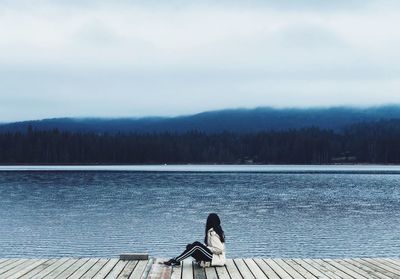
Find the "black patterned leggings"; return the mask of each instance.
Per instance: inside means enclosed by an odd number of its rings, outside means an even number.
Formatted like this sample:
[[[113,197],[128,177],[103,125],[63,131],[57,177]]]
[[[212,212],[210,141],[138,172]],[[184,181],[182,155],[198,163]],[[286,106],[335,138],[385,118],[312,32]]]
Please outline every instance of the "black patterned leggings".
[[[203,244],[197,241],[195,242],[186,246],[186,250],[180,255],[175,258],[176,261],[181,261],[191,256],[197,261],[208,261],[208,262],[212,260],[212,253],[210,249],[208,248]]]

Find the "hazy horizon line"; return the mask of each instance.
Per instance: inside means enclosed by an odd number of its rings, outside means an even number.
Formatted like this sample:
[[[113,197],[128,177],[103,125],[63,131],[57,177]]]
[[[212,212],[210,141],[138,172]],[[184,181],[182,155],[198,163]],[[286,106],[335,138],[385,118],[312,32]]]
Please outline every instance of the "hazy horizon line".
[[[386,103],[388,104],[368,105],[343,105],[321,106],[267,106],[245,107],[236,107],[216,109],[206,110],[190,113],[185,114],[165,115],[154,115],[132,116],[65,116],[58,116],[32,119],[9,121],[0,121],[0,125],[5,125],[9,124],[39,121],[50,120],[63,119],[86,120],[91,119],[96,120],[107,120],[128,119],[137,120],[141,119],[162,118],[167,119],[184,117],[188,117],[198,115],[205,113],[219,112],[226,111],[248,111],[260,109],[281,110],[318,110],[341,109],[346,109],[363,110],[383,108],[396,107],[400,108],[400,103]]]

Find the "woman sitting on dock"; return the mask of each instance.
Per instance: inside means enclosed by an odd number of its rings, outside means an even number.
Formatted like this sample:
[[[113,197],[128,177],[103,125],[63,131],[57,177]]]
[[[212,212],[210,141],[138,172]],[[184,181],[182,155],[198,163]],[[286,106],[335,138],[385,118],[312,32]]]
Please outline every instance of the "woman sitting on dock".
[[[181,261],[191,256],[203,267],[208,266],[223,266],[225,263],[225,237],[224,232],[220,224],[220,219],[216,213],[210,213],[207,219],[205,233],[205,237],[204,241],[205,245],[197,241],[187,245],[185,251],[180,255],[163,263],[170,266],[176,265],[180,265]]]

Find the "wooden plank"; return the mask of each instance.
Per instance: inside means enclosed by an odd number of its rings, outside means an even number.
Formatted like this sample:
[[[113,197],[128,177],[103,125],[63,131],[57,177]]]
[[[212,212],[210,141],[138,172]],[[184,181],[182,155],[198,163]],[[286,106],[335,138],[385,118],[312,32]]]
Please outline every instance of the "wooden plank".
[[[120,260],[118,262],[113,268],[110,272],[105,278],[106,279],[113,279],[117,278],[119,274],[120,274],[127,264],[129,262]]]
[[[205,267],[205,271],[206,277],[208,279],[218,279],[218,277],[215,267],[207,267],[206,269]]]
[[[231,259],[227,259],[226,262],[226,267],[229,274],[232,279],[242,279],[242,277],[233,260]]]
[[[1,258],[0,261],[0,265],[5,262],[12,260],[8,258]]]
[[[8,264],[0,269],[0,275],[22,264],[27,261],[29,260],[27,259],[20,259],[18,260],[13,260]]]
[[[45,278],[54,278],[71,266],[76,262],[77,262],[77,259],[67,259],[67,260],[56,268],[54,269],[50,272],[45,275],[47,276],[42,277],[38,277],[38,275],[37,274],[34,278],[40,279]]]
[[[90,259],[87,258],[80,258],[74,263],[70,266],[60,273],[55,276],[59,276],[62,278],[67,278],[73,274],[76,271]]]
[[[260,268],[254,261],[253,259],[244,259],[244,261],[252,273],[254,277],[258,279],[259,278],[263,278],[268,279],[268,278]]]
[[[393,267],[399,270],[400,270],[400,261],[396,261],[392,259],[388,258],[382,258],[378,259],[381,260],[387,263],[390,263],[392,266]]]
[[[196,264],[192,262],[193,268],[194,279],[206,279],[205,268],[200,267]]]
[[[300,274],[293,268],[281,259],[273,259],[273,261],[274,261],[283,269],[293,278],[296,279],[304,279],[302,275]]]
[[[188,259],[185,260],[181,262],[182,266],[181,270],[182,274],[182,279],[193,279],[193,268],[192,261]]]
[[[110,259],[106,259],[102,258],[103,259],[99,259],[84,275],[79,279],[90,279],[94,277],[104,266],[109,260]]]
[[[76,270],[68,279],[78,279],[82,277],[85,273],[89,271],[92,266],[100,259],[97,258],[90,258],[90,259]]]
[[[311,264],[307,262],[303,259],[294,259],[293,261],[295,262],[312,274],[316,277],[321,279],[336,278],[336,276],[332,277],[331,277],[326,274],[322,272]]]
[[[276,274],[272,268],[261,259],[253,259],[254,261],[264,273],[269,279],[280,279],[280,277]]]
[[[116,259],[110,259],[99,271],[93,278],[94,279],[104,279],[110,272],[118,262],[120,260]]]
[[[356,279],[367,279],[364,276],[356,272],[352,269],[349,268],[344,265],[343,265],[335,260],[329,259],[325,259],[324,261],[336,268],[347,274],[352,277]]]
[[[386,258],[381,258],[381,259],[387,260],[396,264],[400,266],[400,259],[396,258],[388,258],[384,257]]]
[[[335,274],[341,278],[346,279],[353,279],[351,276],[339,269],[331,265],[322,259],[314,259],[313,261],[317,263],[323,268],[326,270],[328,270]]]
[[[364,258],[357,259],[359,258],[353,260],[357,261],[362,264],[366,265],[372,269],[376,272],[380,274],[383,274],[392,278],[397,277],[398,277],[396,273],[394,273],[378,264],[369,262]]]
[[[234,262],[241,275],[244,279],[253,279],[255,278],[246,264],[243,259],[234,259]]]
[[[393,279],[393,274],[386,270],[378,267],[375,265],[371,264],[368,262],[361,260],[363,259],[354,258],[356,259],[352,259],[352,262],[356,263],[359,265],[369,269],[372,270],[373,273],[380,277],[385,276],[386,278],[390,278]]]
[[[18,259],[6,259],[6,260],[1,262],[0,265],[0,271],[3,267],[7,266],[7,265],[12,263]]]
[[[292,277],[283,269],[274,261],[271,259],[264,259],[264,261],[280,278],[285,279],[292,279]]]
[[[19,279],[27,278],[31,278],[43,270],[49,267],[58,261],[58,259],[50,259],[31,270],[25,274],[19,277]]]
[[[328,278],[336,279],[340,279],[341,277],[333,272],[333,271],[329,269],[324,266],[319,264],[313,260],[311,259],[303,259],[303,261],[307,263],[324,274],[324,275],[330,277]]]
[[[400,273],[400,271],[394,268],[384,265],[383,265],[376,261],[377,260],[367,258],[363,258],[362,260],[370,263],[371,264],[375,265],[380,268],[383,269],[384,269],[390,272],[398,277],[399,277]]]
[[[400,265],[400,258],[386,258],[389,259],[395,263],[399,265]]]
[[[335,274],[339,276],[340,278],[349,279],[353,279],[352,276],[351,276],[345,272],[330,264],[325,260],[323,259],[314,259],[315,262],[319,263],[320,266],[322,266],[327,269],[331,271]]]
[[[182,263],[180,266],[176,266],[172,267],[171,279],[181,279],[182,273]]]
[[[26,259],[10,259],[6,261],[1,264],[0,265],[0,273],[2,273],[12,268],[16,265],[16,262],[22,263],[23,260],[28,260]],[[6,267],[10,265],[14,265],[12,267],[8,268]]]
[[[0,275],[0,279],[4,279],[9,277],[12,274],[19,271],[24,269],[29,266],[35,262],[35,260],[29,259],[17,265],[11,268],[10,268],[6,271],[1,273]]]
[[[35,261],[31,259],[27,259],[27,260],[17,265],[14,265],[12,268],[8,268],[8,270],[4,271],[0,274],[0,279],[2,279],[6,278],[12,273],[16,272],[25,268],[30,265]],[[15,262],[13,263],[15,264]]]
[[[60,258],[62,259],[58,259],[57,261],[50,265],[46,267],[45,267],[41,270],[33,275],[29,274],[29,276],[25,275],[20,278],[28,279],[26,278],[33,279],[41,279],[43,278],[50,273],[64,264],[70,259],[66,258]]]
[[[8,275],[6,275],[7,273],[2,274],[0,277],[1,278],[5,277],[3,278],[11,279],[15,279],[20,277],[24,275],[35,268],[48,261],[47,259],[41,259],[39,260],[32,260],[30,265],[28,265],[21,269],[17,270],[10,270],[13,272]]]
[[[400,271],[400,266],[395,263],[397,262],[393,262],[388,259],[379,258],[375,258],[374,260],[384,265],[386,265],[390,267]]]
[[[135,261],[128,261],[127,265],[125,267],[122,271],[118,276],[117,279],[128,279],[129,277],[132,273],[138,262],[139,261],[133,260]]]
[[[310,279],[314,279],[318,277],[316,276],[303,267],[299,264],[297,263],[292,259],[284,259],[283,261],[287,264],[297,272],[303,276],[305,278]]]
[[[149,279],[169,279],[171,275],[172,271],[172,268],[173,267],[164,265],[163,262],[167,260],[165,259],[164,259],[159,258],[155,259],[153,264],[152,264],[151,268],[147,277]]]
[[[367,278],[374,279],[383,279],[379,276],[377,276],[373,270],[367,269],[361,267],[356,264],[352,264],[352,262],[351,260],[341,259],[337,261],[339,262],[339,263]],[[387,278],[383,278],[384,279],[389,279]]]
[[[351,259],[351,263],[354,265],[356,265],[361,268],[365,270],[368,270],[377,276],[383,278],[389,278],[393,279],[391,273],[387,273],[385,270],[383,273],[375,268],[377,267],[371,264],[367,262],[362,262],[360,259],[356,258],[355,259]],[[385,274],[386,273],[388,274]]]
[[[226,266],[218,266],[217,268],[216,266],[216,271],[219,279],[230,279],[230,277],[227,269]]]
[[[134,279],[147,278],[147,275],[153,263],[153,259],[149,259],[151,260],[143,260],[139,261],[134,270],[130,276],[129,279]]]

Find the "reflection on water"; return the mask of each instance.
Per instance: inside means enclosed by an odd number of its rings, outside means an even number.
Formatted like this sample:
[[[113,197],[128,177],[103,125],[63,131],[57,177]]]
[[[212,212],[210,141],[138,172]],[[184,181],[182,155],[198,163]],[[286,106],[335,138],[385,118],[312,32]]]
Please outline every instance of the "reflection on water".
[[[397,256],[400,249],[400,175],[386,174],[348,174],[250,173],[128,172],[35,171],[31,172],[0,172],[0,257],[109,256],[116,256],[124,252],[138,252],[147,251],[153,256],[170,256],[179,252],[186,243],[203,238],[205,220],[209,212],[217,212],[221,217],[226,234],[229,257],[326,257]]]

